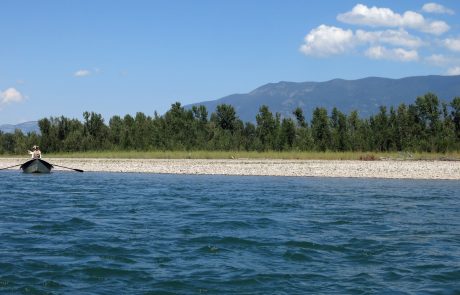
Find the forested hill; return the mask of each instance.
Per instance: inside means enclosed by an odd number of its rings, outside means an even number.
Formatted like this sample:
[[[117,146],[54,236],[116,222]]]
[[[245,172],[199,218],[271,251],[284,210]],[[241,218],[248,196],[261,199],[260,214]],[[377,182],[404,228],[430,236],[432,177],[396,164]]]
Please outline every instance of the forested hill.
[[[353,110],[357,110],[360,116],[366,118],[379,112],[379,106],[396,107],[402,103],[408,105],[413,103],[414,99],[429,92],[435,93],[441,101],[447,102],[456,97],[460,97],[460,76],[420,76],[395,79],[371,77],[355,80],[336,79],[324,82],[283,82],[266,84],[246,94],[234,94],[216,100],[197,103],[185,106],[186,109],[190,109],[194,106],[205,105],[209,114],[216,110],[217,105],[224,104],[231,104],[242,121],[255,123],[256,115],[259,111],[260,106],[267,105],[272,113],[278,113],[283,117],[293,117],[292,111],[298,107],[302,108],[307,120],[311,120],[311,115],[316,107],[323,107],[330,113],[334,107],[349,115]],[[11,134],[17,128],[24,133],[33,132],[39,132],[37,121],[16,125],[0,125],[0,131]]]
[[[6,133],[14,133],[16,129],[20,130],[24,133],[26,134],[30,132],[40,133],[38,132],[40,132],[38,124],[38,121],[29,121],[31,122],[26,122],[15,125],[9,124],[0,125],[0,131]]]
[[[240,118],[244,121],[254,122],[261,105],[267,105],[273,113],[279,112],[282,117],[292,117],[292,110],[298,107],[302,108],[305,114],[311,114],[316,107],[323,107],[330,111],[335,107],[347,114],[356,109],[363,118],[378,113],[380,106],[397,106],[402,103],[409,104],[417,97],[429,92],[436,93],[442,101],[449,101],[460,94],[460,76],[417,76],[398,79],[371,77],[355,80],[336,79],[325,82],[288,82],[270,83],[260,87],[246,94],[234,94],[216,100],[197,103],[185,107],[190,108],[194,105],[205,105],[208,110],[215,110],[217,105],[225,103],[233,105]]]
[[[267,106],[261,105],[254,124],[242,121],[233,107],[228,104],[218,105],[216,109],[208,111],[205,106],[194,107],[190,110],[185,109],[179,102],[172,104],[170,109],[162,117],[155,113],[153,117],[140,112],[135,115],[114,116],[106,121],[101,114],[90,112],[83,112],[83,121],[62,116],[39,119],[40,134],[33,133],[25,134],[19,131],[12,133],[0,133],[0,154],[21,154],[37,142],[45,152],[62,152],[108,150],[158,150],[189,150],[276,151],[376,151],[380,152],[397,151],[447,152],[460,150],[460,97],[442,103],[435,94],[429,93],[418,97],[410,104],[401,104],[395,108],[380,107],[379,112],[366,118],[361,118],[356,110],[347,115],[335,107],[330,113],[324,108],[316,107],[311,115],[312,119],[308,120],[300,107],[292,111],[296,118],[281,118],[279,114],[273,114]]]

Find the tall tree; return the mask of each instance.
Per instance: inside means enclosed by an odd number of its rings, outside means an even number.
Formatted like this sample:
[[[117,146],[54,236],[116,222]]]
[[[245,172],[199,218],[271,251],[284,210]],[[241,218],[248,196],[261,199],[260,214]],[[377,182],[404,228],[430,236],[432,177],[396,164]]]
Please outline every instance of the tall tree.
[[[101,114],[93,112],[83,112],[84,122],[85,148],[89,150],[99,150],[106,149],[108,145],[108,127],[104,124],[104,120]]]
[[[380,106],[378,115],[371,116],[369,122],[370,122],[370,126],[372,130],[373,140],[373,149],[380,151],[389,151],[390,143],[390,135],[389,120],[387,114],[387,108],[384,106]]]
[[[457,137],[457,141],[460,141],[460,97],[455,97],[450,104],[450,105],[452,109],[451,114],[455,130],[455,133]]]
[[[228,104],[221,104],[216,107],[216,118],[218,126],[224,130],[228,130],[232,133],[235,131],[237,123],[237,118],[235,110],[233,106]]]
[[[265,150],[271,149],[274,143],[276,127],[276,123],[275,119],[269,109],[267,105],[263,105],[259,108],[259,112],[256,116],[257,128],[257,132],[258,138],[261,144],[260,149]]]
[[[331,116],[332,134],[332,146],[334,150],[339,151],[343,151],[348,150],[349,146],[348,132],[347,123],[347,118],[345,114],[344,114],[336,108],[333,108]]]
[[[295,116],[298,126],[302,128],[306,128],[307,126],[307,125],[303,111],[300,107],[298,107],[293,111],[293,115]]]
[[[316,107],[313,113],[311,124],[311,128],[312,136],[316,149],[320,151],[325,151],[331,147],[331,133],[328,115],[326,109]]]
[[[196,135],[193,129],[190,129],[190,125],[191,127],[194,119],[192,110],[186,110],[182,107],[180,102],[175,102],[177,103],[172,104],[170,110],[168,110],[164,116],[165,126],[165,135],[168,139],[167,143],[166,148],[170,149],[183,150],[188,150],[192,149],[196,140]]]
[[[436,151],[436,138],[438,133],[439,135],[441,125],[440,121],[440,117],[441,113],[439,100],[437,96],[432,93],[428,93],[423,96],[417,97],[416,102],[416,106],[423,131],[424,135],[424,140],[427,144],[427,149],[430,151]]]
[[[289,150],[293,147],[296,135],[296,129],[294,121],[290,118],[283,118],[281,125],[280,139],[280,143],[281,149],[285,150]]]
[[[123,119],[120,116],[116,115],[109,120],[109,139],[113,147],[117,148],[121,148],[122,146],[122,140],[124,125]]]
[[[151,119],[141,112],[137,112],[134,121],[135,126],[134,131],[134,148],[138,150],[148,150],[150,146],[149,147],[149,142],[150,136],[148,135],[152,132],[150,123]]]

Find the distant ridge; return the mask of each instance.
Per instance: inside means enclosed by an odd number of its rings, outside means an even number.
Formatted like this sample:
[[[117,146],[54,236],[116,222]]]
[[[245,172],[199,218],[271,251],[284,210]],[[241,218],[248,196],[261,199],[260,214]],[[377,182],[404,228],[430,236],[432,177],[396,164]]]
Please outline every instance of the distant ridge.
[[[25,134],[34,132],[38,134],[40,133],[40,130],[38,125],[38,121],[31,121],[22,123],[16,125],[8,124],[0,125],[0,131],[4,132],[5,133],[14,133],[16,129],[20,130]]]
[[[278,112],[284,117],[292,117],[292,111],[299,106],[304,110],[305,115],[309,120],[314,108],[319,107],[324,107],[330,111],[334,106],[346,113],[357,110],[362,118],[377,113],[380,106],[397,106],[402,103],[409,104],[414,103],[416,98],[429,92],[433,92],[443,101],[449,102],[455,97],[460,97],[460,76],[432,76],[418,76],[395,79],[376,77],[370,77],[354,80],[335,79],[323,82],[289,82],[283,81],[276,83],[269,83],[257,88],[246,94],[234,94],[215,100],[186,105],[185,108],[190,108],[194,105],[205,105],[210,113],[215,111],[217,105],[225,103],[234,106],[241,120],[254,122],[260,106],[266,104],[273,113]],[[24,133],[34,132],[40,133],[37,120],[14,125],[8,124],[0,125],[0,131],[7,133],[12,133],[18,128]]]
[[[377,112],[380,106],[397,106],[401,103],[409,104],[414,102],[416,98],[429,92],[435,93],[441,100],[450,101],[455,97],[460,95],[460,76],[433,76],[419,76],[397,79],[370,77],[354,80],[335,79],[324,82],[286,82],[270,83],[262,86],[246,94],[234,94],[215,100],[197,103],[185,106],[190,109],[193,105],[205,105],[210,113],[215,111],[217,105],[224,103],[233,105],[242,121],[254,121],[259,108],[263,104],[268,105],[272,113],[279,112],[283,117],[292,116],[292,111],[299,106],[304,110],[306,116],[310,117],[313,109],[320,106],[330,110],[335,107],[346,113],[357,109],[361,117],[366,117]]]

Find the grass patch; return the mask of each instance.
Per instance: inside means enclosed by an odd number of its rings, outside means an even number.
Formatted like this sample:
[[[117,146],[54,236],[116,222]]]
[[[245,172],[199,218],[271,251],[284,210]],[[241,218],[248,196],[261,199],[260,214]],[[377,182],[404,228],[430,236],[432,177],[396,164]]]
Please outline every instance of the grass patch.
[[[54,153],[44,154],[44,158],[97,158],[120,159],[285,159],[292,160],[296,159],[303,160],[364,160],[368,161],[381,160],[460,160],[460,152],[446,153],[415,153],[401,152],[385,153],[363,152],[311,152],[289,151],[282,152],[270,151],[265,152],[245,151],[92,151],[88,152]],[[12,155],[3,157],[22,157],[27,158],[27,155]]]

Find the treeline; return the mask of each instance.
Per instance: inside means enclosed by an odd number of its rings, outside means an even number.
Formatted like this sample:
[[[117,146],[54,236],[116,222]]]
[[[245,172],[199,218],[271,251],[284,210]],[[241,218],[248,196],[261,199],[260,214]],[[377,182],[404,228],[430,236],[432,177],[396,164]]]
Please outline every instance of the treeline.
[[[203,106],[195,106],[189,111],[176,102],[162,117],[155,113],[152,117],[140,112],[133,116],[114,116],[106,123],[101,115],[93,112],[84,112],[83,121],[61,117],[44,118],[39,121],[40,135],[34,133],[24,134],[18,130],[12,134],[0,133],[0,154],[22,154],[34,144],[39,144],[44,152],[63,152],[109,150],[206,150],[289,151],[293,150],[304,151],[412,151],[443,152],[460,150],[460,97],[456,97],[449,103],[441,103],[436,94],[428,93],[416,99],[415,103],[408,105],[402,104],[395,108],[382,106],[378,113],[368,118],[360,118],[356,110],[347,115],[336,108],[329,114],[325,108],[317,108],[313,111],[310,122],[306,120],[301,108],[294,109],[292,118],[282,118],[278,113],[273,114],[267,106],[261,106],[254,123],[241,121],[232,105],[220,104],[209,117],[208,110]]]

